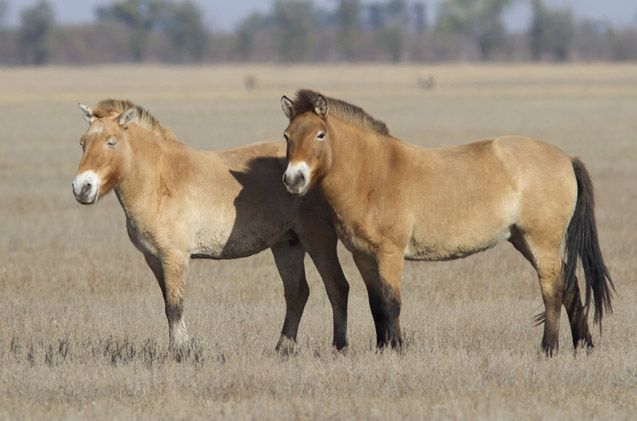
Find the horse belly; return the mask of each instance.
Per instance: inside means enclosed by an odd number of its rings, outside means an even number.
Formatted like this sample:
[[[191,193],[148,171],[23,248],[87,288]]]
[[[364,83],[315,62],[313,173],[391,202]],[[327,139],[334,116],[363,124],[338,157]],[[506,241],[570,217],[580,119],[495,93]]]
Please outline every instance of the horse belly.
[[[448,238],[436,241],[429,239],[419,239],[412,237],[409,243],[405,249],[405,259],[410,260],[420,260],[435,261],[448,260],[460,258],[488,249],[505,240],[509,239],[511,234],[510,227],[499,232],[492,236],[479,239],[453,238]]]
[[[207,225],[197,230],[194,235],[194,247],[191,253],[194,257],[221,259],[230,259],[250,256],[270,247],[280,239],[290,227],[292,223],[292,218],[270,218],[268,219],[256,217],[246,220],[233,218],[231,222],[224,223],[221,219],[217,219],[215,223]]]
[[[495,212],[487,217],[464,218],[441,226],[434,226],[430,224],[423,224],[415,229],[405,249],[405,258],[411,260],[449,260],[464,257],[490,248],[501,242],[510,238],[511,230],[515,223],[515,209],[508,209],[498,218],[494,218]]]

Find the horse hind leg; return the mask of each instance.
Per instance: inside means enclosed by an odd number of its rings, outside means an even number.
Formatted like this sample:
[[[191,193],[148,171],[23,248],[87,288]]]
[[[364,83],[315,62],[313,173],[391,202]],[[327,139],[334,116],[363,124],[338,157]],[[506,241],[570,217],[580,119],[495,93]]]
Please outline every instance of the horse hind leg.
[[[562,305],[564,301],[564,278],[562,272],[562,259],[560,251],[560,239],[540,235],[534,236],[527,234],[523,235],[517,228],[512,231],[511,242],[533,265],[538,275],[545,312],[537,317],[536,322],[544,324],[544,331],[541,345],[547,356],[553,356],[559,350],[559,325]]]
[[[575,351],[581,345],[588,350],[594,347],[587,320],[587,314],[582,304],[580,294],[577,278],[574,278],[572,282],[567,286],[563,298],[563,303],[566,309],[568,315],[571,331],[573,344]],[[564,274],[565,268],[562,269]]]
[[[316,232],[311,235],[303,236],[304,245],[313,261],[322,279],[332,308],[333,316],[333,346],[338,350],[342,350],[346,348],[348,344],[347,337],[347,311],[348,303],[349,285],[342,270],[337,253],[337,237],[333,230],[325,229],[320,232]]]
[[[577,279],[573,279],[575,281],[566,286],[562,295],[562,303],[566,310],[568,316],[572,337],[573,344],[575,349],[581,344],[589,349],[594,346],[589,329],[587,319],[587,315],[582,304]],[[538,270],[536,258],[535,257],[522,233],[514,227],[510,241],[531,264]],[[543,312],[534,318],[538,324],[545,323],[546,317],[546,312]],[[561,277],[565,272],[564,263],[562,268]]]
[[[301,318],[307,301],[309,296],[309,287],[307,283],[304,266],[304,261],[305,251],[296,237],[290,239],[286,236],[271,248],[277,269],[282,279],[284,288],[284,293],[286,304],[286,313],[284,322],[280,337],[276,346],[276,350],[283,354],[289,354],[293,351]]]

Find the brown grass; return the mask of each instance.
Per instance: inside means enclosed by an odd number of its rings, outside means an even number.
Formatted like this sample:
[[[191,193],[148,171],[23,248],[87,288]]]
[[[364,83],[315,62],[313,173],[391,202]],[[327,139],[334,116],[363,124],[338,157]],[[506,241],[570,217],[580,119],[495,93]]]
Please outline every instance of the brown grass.
[[[632,418],[637,411],[637,252],[636,247],[637,181],[637,66],[467,66],[215,67],[150,67],[50,68],[38,70],[0,69],[0,418],[226,418],[230,419],[331,418],[561,418]],[[300,329],[298,354],[285,359],[272,352],[285,312],[282,289],[269,252],[236,261],[193,261],[186,298],[186,317],[196,342],[180,364],[166,356],[167,331],[160,291],[140,255],[127,240],[122,212],[113,194],[93,207],[82,207],[73,200],[70,184],[80,157],[79,137],[86,127],[75,102],[92,104],[105,97],[126,97],[146,107],[186,143],[201,148],[222,148],[280,136],[286,123],[279,106],[280,94],[293,94],[298,87],[313,88],[358,104],[388,124],[393,134],[423,146],[455,144],[497,134],[518,133],[543,138],[584,159],[595,181],[600,242],[618,290],[614,314],[605,321],[603,337],[594,331],[595,351],[573,357],[565,314],[562,321],[560,355],[548,361],[540,353],[541,328],[533,328],[532,316],[542,309],[538,286],[532,268],[508,245],[459,261],[443,263],[406,263],[402,325],[409,343],[404,353],[375,353],[373,326],[362,281],[346,252],[340,252],[350,284],[350,349],[343,355],[331,351],[331,309],[315,269],[309,268],[311,295]],[[415,80],[422,74],[435,75],[435,89],[419,91]],[[242,83],[246,74],[258,77],[260,89],[245,93]]]

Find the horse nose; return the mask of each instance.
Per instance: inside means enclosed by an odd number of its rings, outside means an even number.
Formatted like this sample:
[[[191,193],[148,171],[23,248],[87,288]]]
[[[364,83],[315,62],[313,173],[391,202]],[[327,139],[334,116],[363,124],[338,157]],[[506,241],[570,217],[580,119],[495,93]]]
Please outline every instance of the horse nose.
[[[82,188],[81,191],[81,195],[85,196],[89,194],[90,193],[92,189],[92,185],[90,182],[86,182]]]
[[[305,181],[305,176],[301,170],[297,170],[296,172],[292,172],[292,174],[289,174],[289,171],[284,172],[282,179],[282,181],[285,186],[292,187],[296,185],[303,184]]]

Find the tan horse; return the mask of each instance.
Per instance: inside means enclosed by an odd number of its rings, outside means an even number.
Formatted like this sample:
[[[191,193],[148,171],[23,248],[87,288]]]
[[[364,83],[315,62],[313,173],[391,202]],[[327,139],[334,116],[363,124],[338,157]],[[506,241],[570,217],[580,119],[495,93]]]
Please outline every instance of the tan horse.
[[[305,276],[304,257],[306,251],[310,254],[324,281],[333,310],[334,322],[334,345],[338,348],[346,347],[346,328],[348,284],[341,269],[336,253],[337,238],[332,227],[327,224],[328,216],[321,214],[326,207],[318,195],[305,202],[290,197],[278,181],[285,166],[285,145],[281,142],[265,143],[219,151],[196,151],[177,141],[171,131],[163,127],[145,110],[127,101],[107,100],[98,103],[96,110],[80,105],[90,127],[80,140],[83,154],[73,185],[74,196],[81,204],[92,204],[113,189],[125,213],[128,233],[133,244],[141,251],[159,283],[165,303],[165,311],[169,325],[169,347],[178,352],[189,340],[183,315],[184,289],[190,258],[229,259],[248,256],[271,247],[277,268],[283,280],[286,303],[286,316],[277,349],[286,352],[293,345],[309,291]]]
[[[601,321],[605,310],[610,311],[612,281],[601,255],[597,237],[591,180],[582,162],[569,156],[553,146],[523,137],[507,136],[454,147],[428,149],[404,143],[389,135],[386,126],[356,106],[303,89],[293,101],[284,96],[282,100],[283,109],[290,122],[286,130],[288,166],[282,179],[291,195],[304,195],[317,186],[329,204],[338,236],[352,253],[367,286],[379,347],[389,344],[395,347],[402,343],[399,319],[401,304],[400,285],[404,259],[435,261],[459,258],[487,249],[504,240],[510,241],[536,269],[546,310],[537,320],[544,323],[543,349],[550,355],[558,350],[558,333],[561,305],[566,306],[575,348],[581,341],[588,347],[593,346],[587,322],[591,291],[595,301],[595,321]],[[586,284],[586,302],[582,307],[575,271],[578,255],[582,261]]]

